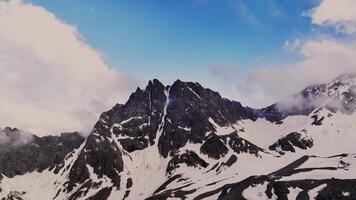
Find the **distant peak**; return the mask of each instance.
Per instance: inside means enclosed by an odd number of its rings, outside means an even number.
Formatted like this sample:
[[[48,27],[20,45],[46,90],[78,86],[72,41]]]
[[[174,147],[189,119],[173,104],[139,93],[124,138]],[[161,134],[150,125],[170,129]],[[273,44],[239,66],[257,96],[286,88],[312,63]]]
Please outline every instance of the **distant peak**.
[[[186,81],[188,82],[182,81],[179,79],[178,79],[173,83],[172,87],[174,85],[182,86],[195,87],[203,88],[202,87],[198,82],[194,82]]]
[[[157,79],[152,79],[154,80],[150,81],[153,85],[164,85]]]
[[[185,83],[179,79],[178,79],[172,84],[178,83],[176,84]]]
[[[165,87],[164,86],[158,79],[152,79],[154,80],[149,80],[148,84],[146,88],[147,90],[147,88],[156,87],[163,87],[161,86]]]
[[[348,80],[356,78],[356,73],[346,73],[348,74],[343,74],[334,79],[334,81],[341,81]]]
[[[143,92],[142,91],[140,87],[137,87],[135,93],[139,92]]]

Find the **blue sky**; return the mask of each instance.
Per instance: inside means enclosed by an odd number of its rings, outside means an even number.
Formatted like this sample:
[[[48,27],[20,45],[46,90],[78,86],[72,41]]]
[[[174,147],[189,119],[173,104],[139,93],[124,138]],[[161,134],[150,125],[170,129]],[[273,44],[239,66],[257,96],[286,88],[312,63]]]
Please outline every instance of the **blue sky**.
[[[209,70],[210,65],[228,65],[238,69],[244,69],[263,64],[271,65],[282,62],[288,62],[296,58],[295,56],[283,50],[284,41],[298,37],[302,38],[310,34],[312,27],[309,18],[302,16],[302,13],[314,7],[319,2],[314,0],[223,0],[139,0],[135,1],[123,0],[107,0],[103,1],[93,0],[63,0],[59,1],[37,0],[31,0],[32,3],[46,8],[66,23],[75,25],[90,45],[102,52],[108,65],[118,68],[121,72],[137,79],[146,81],[155,77],[169,83],[175,79],[199,81],[205,83],[214,81],[214,77]]]
[[[117,103],[125,103],[131,93],[138,85],[144,87],[150,79],[157,78],[167,85],[178,79],[199,82],[204,86],[219,92],[224,97],[238,101],[244,105],[259,108],[272,104],[312,84],[327,82],[341,74],[356,72],[356,0],[350,0],[100,0],[0,0],[0,90],[6,95],[1,98],[0,113],[0,126],[13,126],[36,133],[45,134],[76,130],[89,131],[101,112],[109,109]]]

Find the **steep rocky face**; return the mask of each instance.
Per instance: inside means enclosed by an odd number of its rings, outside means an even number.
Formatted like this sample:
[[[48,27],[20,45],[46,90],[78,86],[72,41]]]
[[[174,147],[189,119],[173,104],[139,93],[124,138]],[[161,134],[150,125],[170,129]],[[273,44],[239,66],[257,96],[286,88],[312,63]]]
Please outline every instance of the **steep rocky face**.
[[[167,100],[167,94],[166,96],[167,88],[157,80],[154,80],[149,82],[149,83],[145,90],[137,89],[130,97],[128,101],[125,105],[119,106],[107,112],[109,124],[112,128],[112,133],[119,138],[119,141],[127,152],[131,152],[143,149],[150,145],[153,145],[156,141],[155,140],[158,129],[163,120],[165,103]]]
[[[101,193],[109,194],[113,187],[120,189],[121,178],[120,174],[123,170],[123,162],[121,149],[117,145],[112,139],[109,127],[110,123],[108,114],[103,112],[91,133],[87,138],[83,146],[78,153],[77,157],[74,161],[73,164],[68,166],[69,168],[68,180],[64,184],[65,188],[62,190],[58,190],[58,193],[63,192],[70,193],[69,199],[76,199],[87,194],[91,188],[100,187],[103,183],[103,181],[99,181],[95,182],[92,178],[96,176],[99,179],[105,179],[106,182],[110,182],[109,192],[107,188],[102,188]]]
[[[63,166],[64,158],[84,141],[84,138],[76,132],[70,133],[63,133],[59,136],[51,136],[39,137],[14,128],[10,128],[1,129],[0,134],[2,143],[0,145],[0,173],[1,173],[8,177],[12,177],[17,175],[21,175],[25,173],[35,171],[33,170],[42,171],[48,168],[55,169],[55,173]]]
[[[210,134],[218,132],[214,124],[221,126],[230,126],[239,120],[251,118],[253,116],[248,109],[245,108],[238,102],[231,101],[223,98],[216,92],[204,88],[200,85],[198,83],[184,82],[178,80],[170,87],[169,94],[169,103],[166,116],[167,120],[164,125],[162,135],[159,142],[160,153],[165,157],[167,156],[169,152],[175,151],[184,146],[187,142],[194,143],[202,143],[210,138]]]
[[[73,165],[69,165],[69,173],[68,180],[65,184],[65,189],[58,192],[70,193],[70,198],[75,199],[88,193],[90,189],[102,186],[104,182],[110,182],[110,190],[103,188],[102,193],[109,194],[113,188],[118,189],[123,189],[121,185],[123,181],[127,182],[129,180],[122,180],[122,174],[124,167],[123,154],[145,149],[145,148],[156,143],[155,139],[159,125],[162,121],[164,105],[167,99],[165,94],[166,88],[157,79],[150,82],[144,91],[139,88],[132,94],[125,105],[118,104],[108,111],[103,113],[100,117],[94,128],[79,152],[77,158],[73,163]],[[92,176],[97,176],[99,181],[92,181]]]

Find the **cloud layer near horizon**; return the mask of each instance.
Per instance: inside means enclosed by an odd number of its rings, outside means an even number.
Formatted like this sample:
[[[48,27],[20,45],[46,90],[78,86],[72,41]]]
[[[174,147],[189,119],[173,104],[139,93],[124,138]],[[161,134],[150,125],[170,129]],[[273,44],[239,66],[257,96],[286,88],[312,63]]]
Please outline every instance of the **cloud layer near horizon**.
[[[1,93],[0,110],[0,127],[11,126],[27,130],[40,135],[51,134],[60,132],[77,130],[82,131],[88,131],[97,119],[99,113],[112,106],[120,100],[120,96],[127,87],[129,81],[114,69],[109,67],[104,63],[101,53],[88,45],[75,27],[60,20],[54,15],[44,8],[17,0],[0,1],[0,89]]]
[[[342,39],[337,38],[326,34],[317,34],[309,38],[299,39],[297,38],[291,41],[286,41],[284,48],[289,52],[295,53],[301,57],[296,63],[288,63],[270,66],[257,66],[244,71],[238,71],[230,66],[214,66],[210,68],[215,75],[230,83],[230,88],[226,93],[230,94],[235,90],[235,95],[230,97],[242,101],[243,104],[256,107],[266,106],[287,97],[312,84],[323,83],[331,80],[342,74],[349,73],[356,73],[356,39],[354,34],[356,31],[356,14],[355,16],[356,5],[355,1],[351,0],[323,0],[319,5],[307,13],[306,17],[310,17],[313,24],[317,25],[322,29],[331,27],[339,34],[343,34]]]

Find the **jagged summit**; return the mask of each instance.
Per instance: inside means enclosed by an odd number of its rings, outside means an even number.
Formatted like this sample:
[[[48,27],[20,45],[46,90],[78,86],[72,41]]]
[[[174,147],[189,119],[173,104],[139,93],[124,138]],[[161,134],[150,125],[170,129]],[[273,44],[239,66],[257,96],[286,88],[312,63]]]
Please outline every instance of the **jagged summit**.
[[[228,100],[221,97],[220,94],[209,89],[203,88],[199,83],[176,81],[170,86],[165,86],[156,79],[148,83],[145,90],[137,89],[130,97],[126,104],[115,108],[115,112],[112,110],[106,113],[110,113],[108,126],[113,126],[113,133],[119,137],[135,137],[135,139],[126,138],[121,140],[124,149],[131,152],[158,143],[161,154],[166,157],[169,152],[177,150],[188,142],[198,143],[203,141],[208,136],[208,132],[215,132],[212,121],[221,126],[227,126],[234,123],[239,120],[252,118],[253,115],[250,109],[246,109],[238,102]],[[180,135],[181,139],[175,140],[176,135]],[[195,134],[188,134],[193,131]]]

